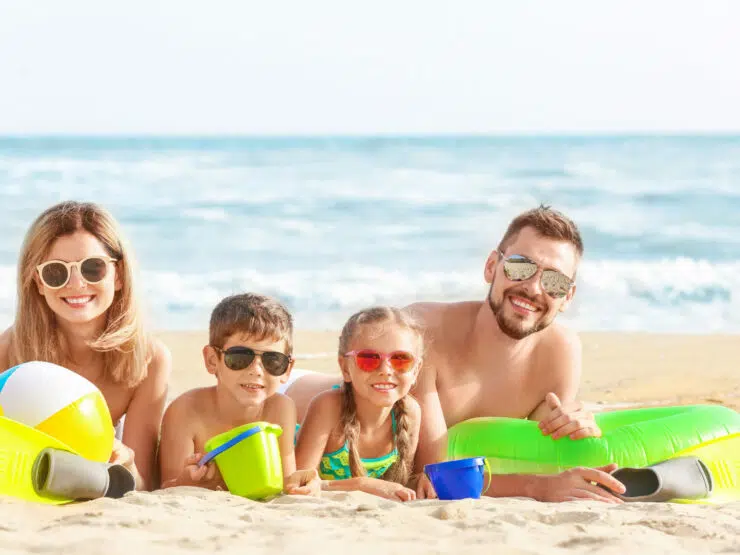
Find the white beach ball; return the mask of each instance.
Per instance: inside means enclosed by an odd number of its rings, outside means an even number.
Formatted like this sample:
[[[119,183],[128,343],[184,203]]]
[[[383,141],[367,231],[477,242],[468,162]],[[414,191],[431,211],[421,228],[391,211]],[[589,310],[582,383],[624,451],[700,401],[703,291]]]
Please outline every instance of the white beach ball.
[[[100,391],[93,383],[76,373],[61,366],[46,362],[32,361],[15,366],[0,374],[0,415],[42,431],[64,443],[83,457],[96,461],[107,462],[111,456],[114,434],[111,416],[105,399]]]

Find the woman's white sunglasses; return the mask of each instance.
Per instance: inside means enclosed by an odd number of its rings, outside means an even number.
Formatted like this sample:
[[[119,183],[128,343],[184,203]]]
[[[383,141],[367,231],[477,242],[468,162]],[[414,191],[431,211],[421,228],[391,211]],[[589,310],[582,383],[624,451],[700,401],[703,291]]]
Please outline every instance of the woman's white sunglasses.
[[[47,288],[52,289],[59,289],[65,286],[70,280],[72,268],[77,268],[80,275],[85,282],[89,284],[95,284],[100,282],[106,277],[108,270],[108,263],[116,263],[117,259],[101,256],[91,256],[79,261],[67,262],[56,260],[51,260],[43,263],[37,266],[37,270],[42,281]]]

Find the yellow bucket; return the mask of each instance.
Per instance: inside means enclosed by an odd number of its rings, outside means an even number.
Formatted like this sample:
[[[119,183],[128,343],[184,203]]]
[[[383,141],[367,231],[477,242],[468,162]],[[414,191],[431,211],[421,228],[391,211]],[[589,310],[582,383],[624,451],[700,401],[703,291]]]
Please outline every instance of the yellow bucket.
[[[237,427],[209,439],[205,444],[206,454],[200,462],[201,466],[211,460],[215,461],[230,493],[254,500],[259,500],[282,492],[283,486],[282,466],[278,438],[282,433],[281,427],[267,422],[254,422]]]

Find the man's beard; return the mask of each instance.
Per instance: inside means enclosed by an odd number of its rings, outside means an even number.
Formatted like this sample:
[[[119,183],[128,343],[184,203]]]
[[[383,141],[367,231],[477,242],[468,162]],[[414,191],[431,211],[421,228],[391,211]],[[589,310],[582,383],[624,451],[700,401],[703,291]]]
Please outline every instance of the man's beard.
[[[542,315],[537,321],[528,328],[524,328],[520,325],[521,321],[515,323],[505,318],[504,313],[504,304],[507,300],[507,294],[505,291],[501,303],[494,303],[492,296],[492,292],[493,284],[491,284],[488,295],[488,303],[493,313],[502,332],[509,337],[516,340],[521,340],[532,334],[536,333],[543,330],[551,324],[555,317],[547,319],[547,314]],[[536,305],[536,301],[525,294],[517,291],[517,295]]]

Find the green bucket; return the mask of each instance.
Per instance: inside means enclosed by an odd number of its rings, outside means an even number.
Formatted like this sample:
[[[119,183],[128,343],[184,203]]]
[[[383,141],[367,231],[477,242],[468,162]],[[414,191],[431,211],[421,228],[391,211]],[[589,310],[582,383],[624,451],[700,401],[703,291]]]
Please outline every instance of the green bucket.
[[[229,491],[233,494],[255,500],[259,500],[281,493],[283,489],[283,473],[278,438],[282,433],[281,427],[267,422],[254,422],[237,427],[209,439],[205,444],[206,454],[201,461],[201,465],[214,459]]]

